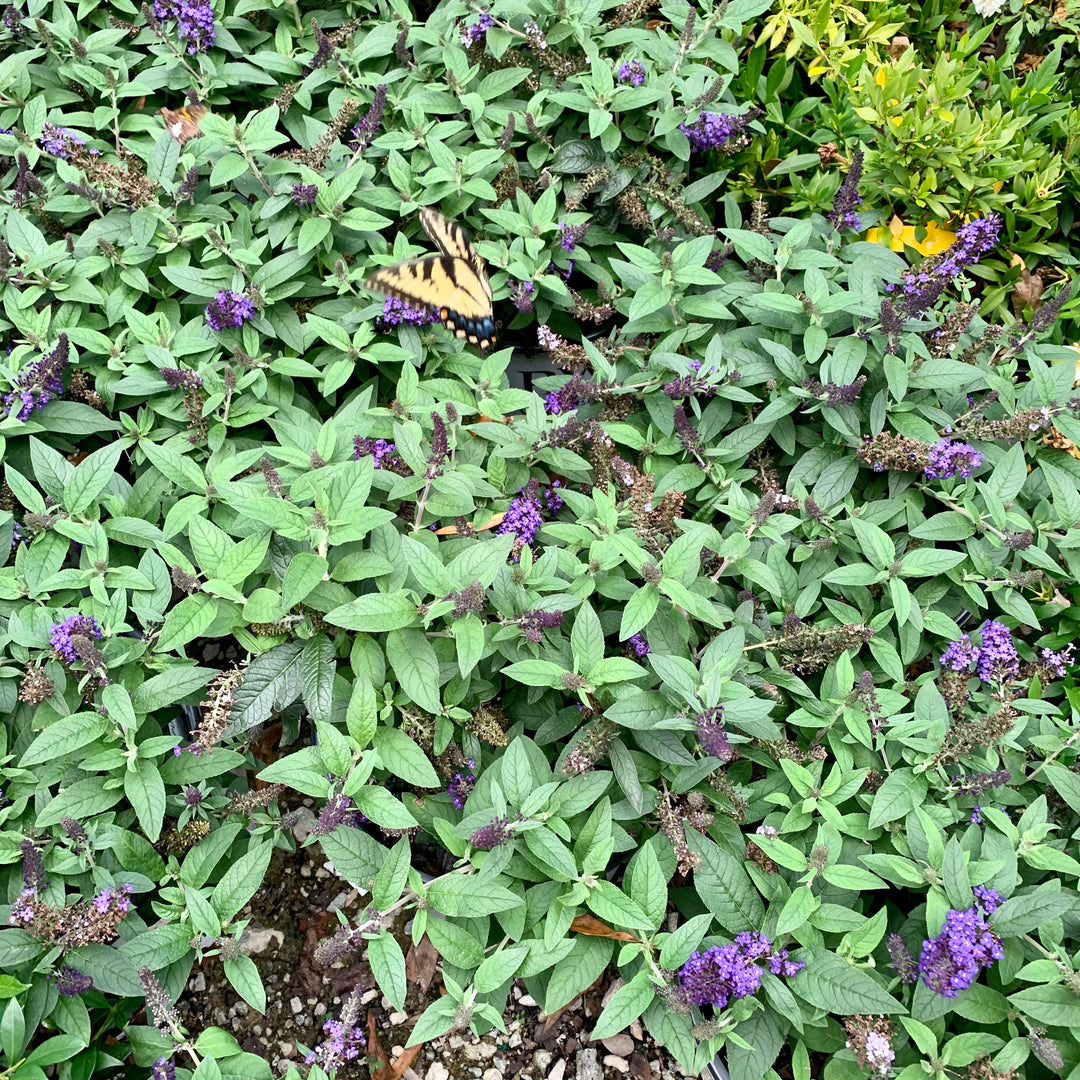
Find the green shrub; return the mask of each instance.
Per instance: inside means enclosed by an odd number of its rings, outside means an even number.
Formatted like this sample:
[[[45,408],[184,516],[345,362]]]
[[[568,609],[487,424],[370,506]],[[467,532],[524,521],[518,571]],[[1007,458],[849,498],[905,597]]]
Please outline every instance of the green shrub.
[[[404,10],[350,6],[351,23],[290,7],[215,12],[213,48],[195,19],[124,26],[101,7],[5,21],[0,148],[8,165],[3,257],[9,398],[3,436],[0,703],[3,1020],[7,1075],[32,1077],[56,1059],[79,1076],[112,1063],[270,1075],[221,1031],[184,1032],[171,1013],[205,937],[230,954],[274,848],[294,845],[274,800],[287,788],[321,801],[312,843],[383,912],[405,908],[442,954],[446,994],[419,1019],[412,1040],[499,1025],[514,977],[551,1013],[615,966],[624,981],[589,1035],[601,1039],[637,1019],[695,1073],[722,1047],[734,1080],[767,1077],[784,1043],[801,1072],[821,1053],[830,1080],[894,1068],[903,1079],[973,1067],[985,1078],[1075,1068],[1078,786],[1074,676],[1080,463],[1060,446],[1080,440],[1073,351],[1036,342],[1061,312],[1065,289],[1012,330],[986,324],[970,300],[1003,222],[990,214],[964,228],[956,248],[906,276],[901,256],[841,232],[822,215],[778,216],[726,189],[727,167],[770,123],[731,89],[741,28],[762,5],[732,3],[703,16],[671,4],[656,29],[636,4],[497,7],[490,30],[454,3],[413,24]],[[373,268],[415,255],[413,211],[436,204],[474,231],[510,345],[481,353],[371,297],[362,284]],[[382,992],[400,1006],[406,981],[400,944],[370,921],[335,944],[364,950]],[[175,111],[192,80],[210,112],[183,146],[137,101],[145,95]],[[223,965],[237,994],[265,1009],[259,970],[243,956]],[[509,378],[535,341],[554,364],[534,393]],[[314,1048],[312,1075],[356,1049],[354,997],[337,1044]],[[280,717],[290,751],[265,767],[251,736]],[[449,852],[455,868],[428,882],[411,865],[422,842]],[[856,169],[830,209],[845,229],[858,211]],[[241,659],[212,667],[208,642],[239,646]],[[178,706],[199,707],[190,740],[174,732]],[[278,786],[247,796],[241,766]],[[586,913],[620,939],[573,930]],[[130,1022],[144,996],[157,1028]]]

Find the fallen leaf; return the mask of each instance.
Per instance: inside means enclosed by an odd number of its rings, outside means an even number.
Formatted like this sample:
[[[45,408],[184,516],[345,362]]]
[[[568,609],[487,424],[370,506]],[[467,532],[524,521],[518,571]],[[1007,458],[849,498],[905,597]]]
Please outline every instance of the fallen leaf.
[[[482,525],[474,528],[473,532],[486,531],[500,525],[505,517],[505,512],[501,512],[492,516],[489,521]],[[458,535],[458,530],[457,526],[446,526],[434,531],[436,535]]]
[[[398,1080],[413,1063],[426,1043],[420,1043],[403,1050],[402,1054],[396,1059],[392,1066],[392,1076],[393,1080]],[[373,1075],[373,1080],[388,1080],[388,1078],[378,1078]]]
[[[367,1014],[367,1050],[369,1056],[382,1063],[378,1069],[371,1069],[372,1080],[388,1080],[388,1076],[392,1074],[388,1056],[379,1036],[374,1014],[370,1010]]]
[[[1055,427],[1051,427],[1049,432],[1044,436],[1042,441],[1047,446],[1067,452],[1071,456],[1080,461],[1080,449],[1069,439]]]
[[[634,1052],[629,1059],[629,1074],[632,1080],[652,1080],[652,1071],[648,1062],[644,1055],[639,1052]]]
[[[614,940],[637,943],[638,939],[628,932],[614,930],[590,914],[575,916],[571,924],[571,930],[584,935],[606,937]]]
[[[418,946],[411,944],[406,955],[405,962],[406,980],[409,985],[416,985],[421,993],[425,993],[433,980],[438,961],[438,954],[429,939],[425,936]]]

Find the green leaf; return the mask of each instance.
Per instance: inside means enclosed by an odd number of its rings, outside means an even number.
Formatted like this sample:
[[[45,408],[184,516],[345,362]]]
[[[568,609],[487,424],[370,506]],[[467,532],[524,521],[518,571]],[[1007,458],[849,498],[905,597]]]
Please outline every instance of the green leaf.
[[[160,633],[155,643],[155,650],[160,653],[174,651],[205,633],[214,621],[217,614],[217,601],[205,594],[195,594],[182,600],[168,612]]]
[[[776,931],[778,935],[793,933],[803,926],[819,905],[820,901],[807,886],[801,886],[794,889],[791,895],[785,903],[778,917]]]
[[[326,613],[325,620],[333,625],[350,630],[369,633],[392,631],[413,625],[418,619],[416,603],[408,592],[400,590],[392,593],[373,593],[359,597]]]
[[[634,901],[633,901],[614,884],[605,880],[600,880],[589,891],[586,901],[587,906],[601,919],[611,925],[631,930],[640,930],[647,931],[652,929],[649,918]]]
[[[64,487],[64,506],[71,514],[80,514],[90,507],[112,478],[120,458],[128,444],[118,439],[112,443],[93,452],[78,465]]]
[[[667,910],[667,892],[666,877],[661,867],[652,843],[645,843],[632,861],[630,880],[630,897],[642,910],[650,920],[652,929],[658,929]]]
[[[689,848],[700,856],[702,862],[695,870],[695,882],[700,898],[725,929],[734,934],[759,928],[765,917],[764,905],[741,862],[726,850],[692,828],[687,828],[686,833]]]
[[[521,966],[530,950],[528,945],[510,945],[494,953],[482,962],[474,977],[474,985],[478,993],[486,994],[496,991],[512,978]]]
[[[367,957],[374,977],[379,987],[395,1008],[399,1011],[404,1008],[407,989],[404,955],[399,944],[389,931],[382,930],[377,936],[367,941]]]
[[[571,952],[554,966],[549,977],[543,1006],[546,1013],[553,1014],[593,984],[605,970],[612,956],[614,943],[611,939],[592,936],[580,935],[575,938]]]
[[[256,892],[261,885],[273,851],[273,842],[265,842],[256,845],[231,865],[211,893],[210,902],[224,923],[230,921]]]
[[[483,655],[485,646],[485,636],[484,623],[474,614],[470,613],[453,623],[452,630],[456,648],[459,671],[463,679],[467,677],[476,667]]]
[[[80,712],[54,722],[37,736],[22,756],[19,763],[21,768],[25,769],[77,751],[100,738],[110,727],[109,719],[93,712]]]
[[[571,634],[571,648],[575,663],[575,671],[586,675],[595,668],[604,656],[604,635],[599,619],[587,601],[578,608]]]
[[[226,735],[234,735],[266,721],[275,707],[281,709],[295,701],[301,690],[300,657],[304,644],[298,640],[281,644],[260,655],[249,665],[243,681],[234,695]]]
[[[423,631],[416,629],[395,629],[387,635],[386,653],[403,690],[415,703],[428,713],[437,714],[443,711],[439,689],[440,677],[440,666],[431,642]]]
[[[422,788],[441,788],[442,784],[434,768],[423,751],[408,735],[396,728],[379,727],[373,741],[383,767],[399,778],[411,785]]]
[[[910,767],[902,767],[893,771],[885,780],[875,794],[869,818],[869,827],[875,828],[900,818],[922,803],[928,789],[928,782],[923,774],[915,774]]]
[[[430,905],[443,914],[456,917],[477,917],[511,910],[522,905],[524,901],[504,886],[493,880],[480,879],[475,875],[452,873],[432,881],[427,889],[427,897]]]
[[[417,821],[400,800],[384,788],[371,785],[364,785],[353,796],[354,806],[382,828],[397,830],[407,830],[416,828]]]
[[[219,673],[216,669],[201,667],[191,664],[181,664],[151,677],[134,688],[131,694],[132,706],[137,713],[149,713],[176,703],[193,694],[204,691],[209,679]]]
[[[1055,1027],[1072,1028],[1080,1027],[1080,999],[1065,986],[1057,984],[1033,986],[1011,995],[1008,1000],[1013,1007],[1038,1023]]]
[[[266,1013],[266,993],[257,967],[252,959],[244,954],[233,959],[224,959],[223,964],[224,973],[230,984],[243,999],[258,1013]]]
[[[646,1010],[656,994],[656,988],[644,968],[636,974],[632,979],[617,990],[599,1016],[591,1036],[594,1041],[604,1039],[623,1031]]]
[[[165,787],[158,769],[152,761],[146,758],[138,758],[135,763],[135,768],[126,770],[124,774],[124,791],[136,814],[143,832],[153,843],[159,839],[166,806],[166,798]]]
[[[862,1014],[889,1014],[903,1011],[903,1007],[893,998],[865,971],[850,964],[824,948],[801,949],[793,958],[807,966],[787,984],[796,995],[816,1007],[838,1016]]]
[[[474,936],[458,924],[446,919],[429,919],[426,931],[428,937],[440,956],[456,967],[466,970],[476,969],[484,961],[484,949]]]
[[[333,687],[336,671],[335,649],[333,644],[324,634],[317,634],[306,642],[300,658],[302,695],[304,703],[314,721],[329,721],[332,707]]]
[[[675,929],[662,945],[660,955],[660,965],[669,970],[674,970],[681,966],[697,948],[710,927],[713,918],[711,914],[704,914],[693,917]]]
[[[1075,892],[1044,887],[1034,891],[1011,897],[995,910],[990,920],[994,930],[1002,937],[1015,937],[1029,932],[1072,911],[1078,905]]]
[[[556,880],[568,881],[577,878],[578,872],[574,858],[569,849],[548,827],[526,831],[521,834],[529,851],[537,860],[546,865],[552,877]]]

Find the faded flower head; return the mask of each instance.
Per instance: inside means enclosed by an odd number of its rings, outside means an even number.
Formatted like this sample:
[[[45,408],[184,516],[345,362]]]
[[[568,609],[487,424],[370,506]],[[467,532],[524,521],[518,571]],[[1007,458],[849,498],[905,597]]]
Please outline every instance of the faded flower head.
[[[899,934],[895,933],[889,935],[887,942],[887,947],[893,969],[902,984],[911,984],[915,982],[918,976],[918,965]]]
[[[466,801],[475,786],[476,777],[472,771],[475,767],[475,760],[467,759],[466,765],[470,771],[458,772],[454,774],[449,783],[447,791],[455,808],[463,809]]]
[[[50,633],[50,644],[68,666],[78,659],[76,646],[72,639],[74,635],[100,640],[103,636],[102,630],[94,619],[88,616],[74,615],[57,624],[53,624]]]

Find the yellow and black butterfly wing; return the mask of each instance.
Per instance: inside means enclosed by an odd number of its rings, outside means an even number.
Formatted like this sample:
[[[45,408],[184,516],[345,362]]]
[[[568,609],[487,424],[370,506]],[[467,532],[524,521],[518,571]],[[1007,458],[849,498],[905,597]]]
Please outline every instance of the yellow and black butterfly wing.
[[[435,307],[444,325],[457,336],[485,349],[496,341],[491,289],[485,274],[463,258],[448,254],[442,254],[378,269],[367,278],[365,284],[368,288],[391,296],[417,307]]]
[[[433,209],[425,207],[420,209],[419,216],[421,224],[427,234],[443,254],[466,261],[473,268],[480,280],[481,285],[490,302],[492,293],[486,272],[486,265],[473,246],[463,228],[455,222]]]

